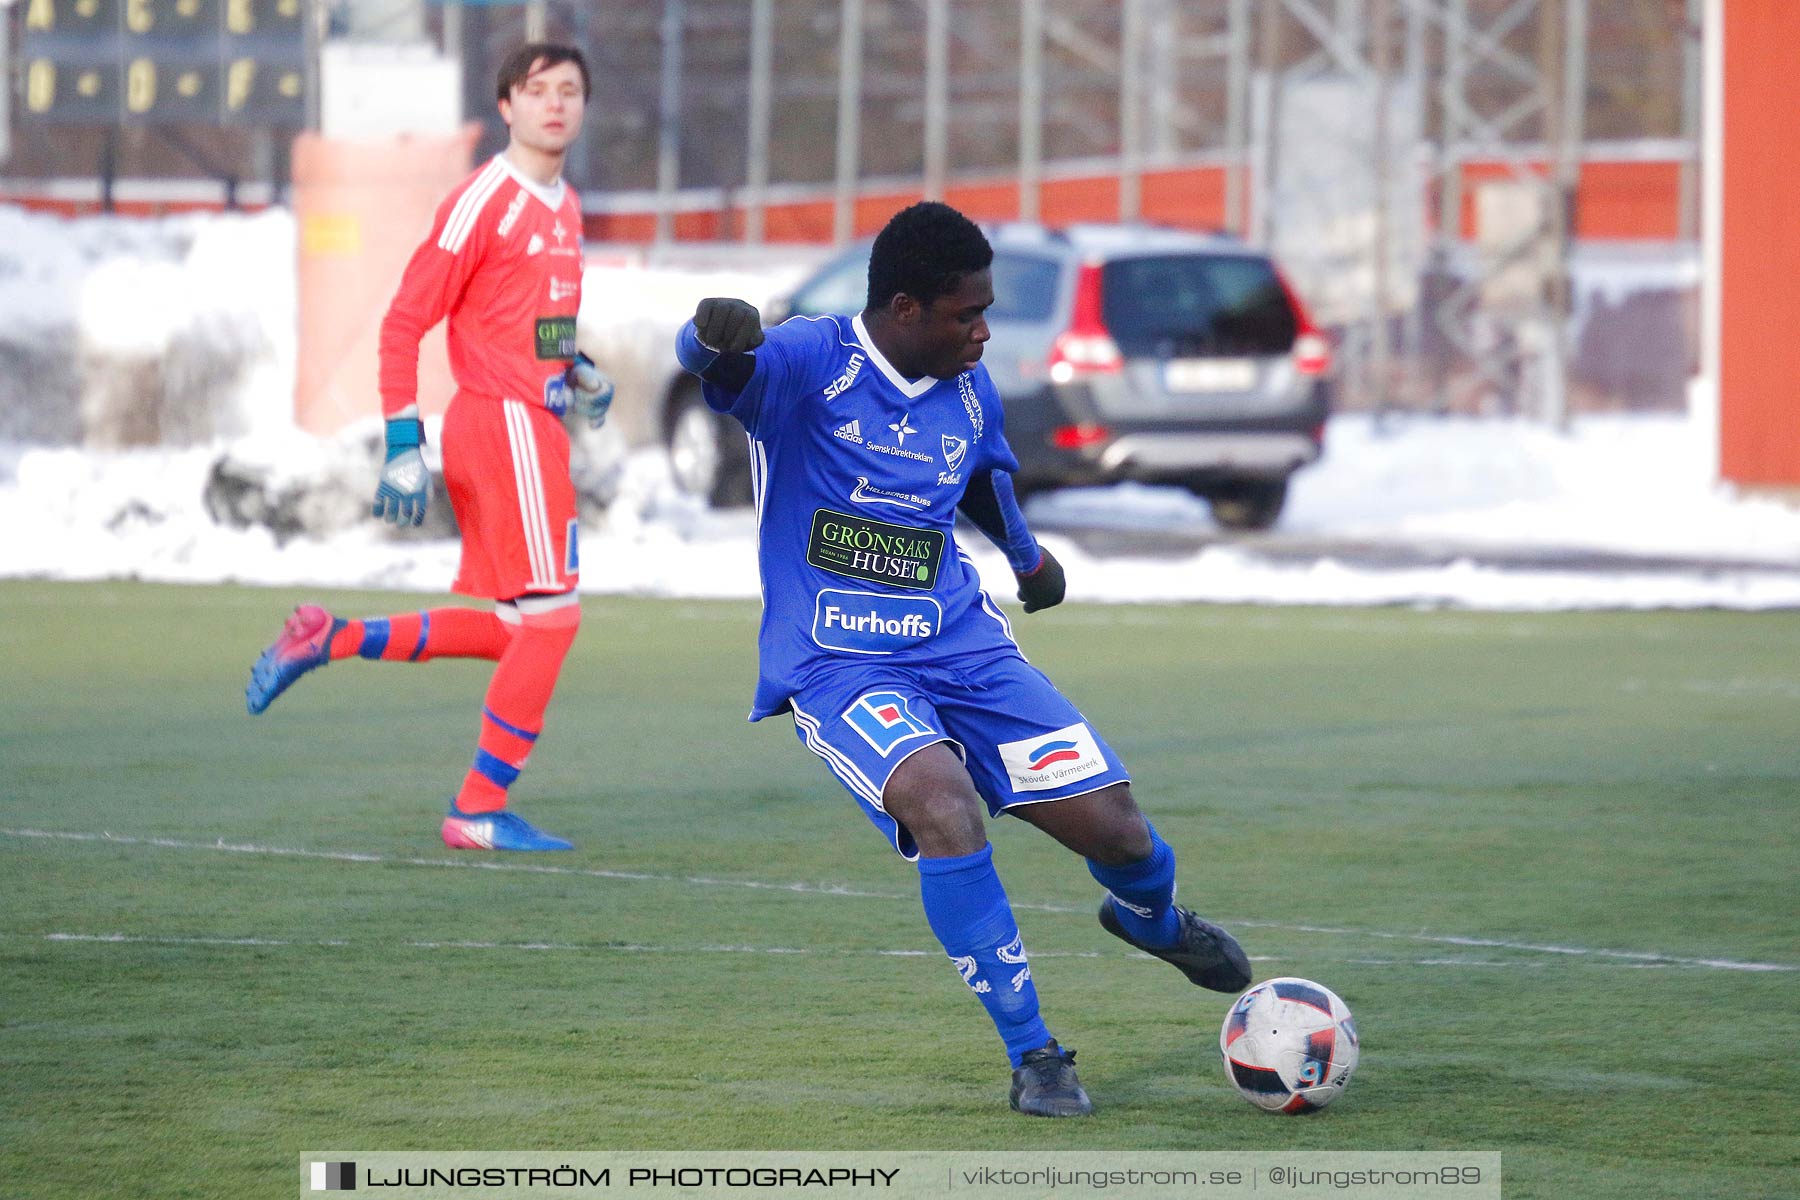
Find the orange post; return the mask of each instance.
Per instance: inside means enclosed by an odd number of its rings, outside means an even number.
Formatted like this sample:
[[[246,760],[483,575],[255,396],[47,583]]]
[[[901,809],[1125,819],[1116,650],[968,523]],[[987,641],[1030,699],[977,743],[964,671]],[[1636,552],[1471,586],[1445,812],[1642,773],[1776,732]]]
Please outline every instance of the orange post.
[[[1718,6],[1723,15],[1723,182],[1719,335],[1720,477],[1739,484],[1784,489],[1800,487],[1800,236],[1800,215],[1795,205],[1794,164],[1800,160],[1800,4],[1792,0],[1731,0]]]
[[[313,433],[330,434],[352,421],[381,414],[376,374],[379,327],[409,257],[428,232],[438,203],[469,173],[479,126],[471,125],[452,137],[411,136],[376,142],[345,142],[304,133],[296,139],[293,156],[294,204],[298,234],[298,354],[295,403],[297,424]],[[441,323],[421,344],[418,399],[423,413],[442,413],[453,391]]]

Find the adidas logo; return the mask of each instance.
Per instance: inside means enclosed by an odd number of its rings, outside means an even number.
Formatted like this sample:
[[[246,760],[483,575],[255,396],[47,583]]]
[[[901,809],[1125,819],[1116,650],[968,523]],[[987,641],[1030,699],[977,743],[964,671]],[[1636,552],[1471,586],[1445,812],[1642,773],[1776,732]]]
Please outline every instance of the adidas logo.
[[[837,428],[834,432],[835,436],[855,444],[863,444],[863,438],[860,432],[860,424],[858,420],[853,420]]]

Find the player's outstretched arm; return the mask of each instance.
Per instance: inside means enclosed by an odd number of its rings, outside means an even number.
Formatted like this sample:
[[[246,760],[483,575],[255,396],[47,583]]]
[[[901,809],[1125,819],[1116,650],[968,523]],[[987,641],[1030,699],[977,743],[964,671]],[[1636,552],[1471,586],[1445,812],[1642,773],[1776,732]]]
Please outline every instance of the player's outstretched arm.
[[[1062,566],[1048,550],[1041,547],[1029,531],[1013,490],[1010,471],[995,469],[973,475],[958,508],[1005,554],[1019,584],[1017,596],[1025,603],[1025,612],[1030,613],[1059,604],[1065,596],[1066,582]]]
[[[697,307],[695,317],[683,326],[677,337],[676,353],[683,368],[725,391],[738,394],[748,384],[755,369],[754,351],[764,341],[760,315],[756,307],[741,299],[712,297],[702,300]]]

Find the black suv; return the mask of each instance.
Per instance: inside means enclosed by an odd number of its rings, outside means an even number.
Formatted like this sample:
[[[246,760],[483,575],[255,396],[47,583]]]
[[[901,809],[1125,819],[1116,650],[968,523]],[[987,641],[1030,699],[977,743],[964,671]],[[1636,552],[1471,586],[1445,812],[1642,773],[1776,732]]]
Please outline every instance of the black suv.
[[[1005,404],[1008,439],[1021,463],[1015,482],[1020,492],[1130,480],[1181,485],[1209,501],[1218,524],[1231,529],[1262,529],[1274,524],[1285,502],[1288,476],[1319,456],[1331,395],[1329,346],[1269,257],[1234,240],[1140,226],[1087,225],[1059,229],[1014,224],[991,228],[995,304],[986,314],[993,335],[982,358]],[[764,314],[770,324],[793,314],[857,313],[865,304],[868,244],[863,243],[829,261],[794,290],[786,307]],[[744,451],[720,441],[726,467]]]

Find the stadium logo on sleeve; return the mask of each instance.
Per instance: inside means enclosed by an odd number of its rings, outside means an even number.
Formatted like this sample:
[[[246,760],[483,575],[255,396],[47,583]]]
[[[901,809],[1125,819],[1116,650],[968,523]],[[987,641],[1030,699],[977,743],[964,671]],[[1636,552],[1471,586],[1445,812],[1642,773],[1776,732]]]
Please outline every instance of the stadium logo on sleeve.
[[[842,718],[874,749],[885,758],[901,742],[925,735],[937,735],[937,731],[911,713],[905,696],[895,691],[876,691],[863,694],[842,714]]]
[[[498,236],[503,240],[509,235],[530,197],[527,191],[521,189],[512,200],[496,230]]]
[[[865,360],[861,353],[852,353],[843,372],[823,389],[824,400],[830,401],[848,389],[855,381]]]
[[[1106,771],[1106,762],[1091,732],[1085,724],[1078,723],[1045,735],[1013,742],[999,744],[998,748],[1015,792],[1050,790]]]

